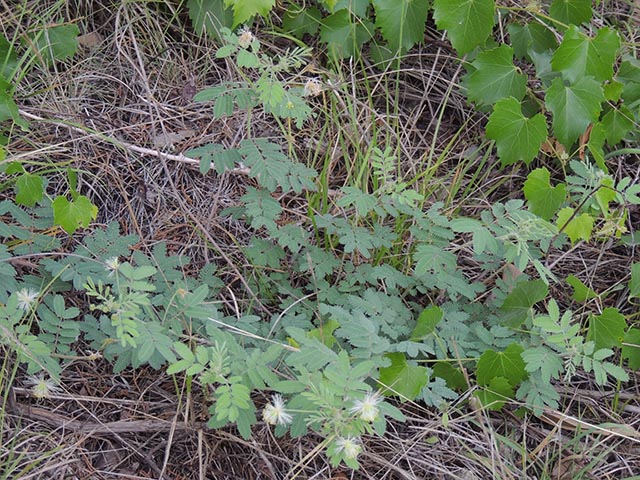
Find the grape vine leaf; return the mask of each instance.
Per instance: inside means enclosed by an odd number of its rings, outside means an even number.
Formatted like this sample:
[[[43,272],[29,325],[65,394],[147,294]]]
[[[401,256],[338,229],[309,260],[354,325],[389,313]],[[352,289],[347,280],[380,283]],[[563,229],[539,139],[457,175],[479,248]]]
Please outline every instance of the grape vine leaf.
[[[418,318],[414,329],[411,336],[411,340],[418,341],[423,339],[434,332],[436,327],[443,317],[443,310],[436,306],[430,306],[425,308]]]
[[[513,63],[513,49],[506,44],[493,49],[481,52],[472,64],[474,69],[466,78],[465,84],[468,90],[467,96],[470,101],[482,104],[491,105],[504,98],[513,97],[520,101],[525,96],[527,79]]]
[[[522,324],[528,317],[533,306],[547,296],[548,292],[548,286],[541,280],[534,280],[519,283],[505,299],[500,309],[502,313],[501,316],[502,323],[512,328],[516,328]]]
[[[529,210],[545,220],[550,220],[551,218],[563,204],[566,196],[566,184],[560,183],[554,187],[550,185],[550,174],[546,167],[541,167],[530,172],[524,184],[523,191],[524,195],[528,202]]]
[[[586,145],[591,155],[597,166],[607,173],[608,170],[605,163],[604,152],[604,146],[606,139],[606,132],[604,126],[599,121],[598,123],[593,124],[589,133],[589,139]]]
[[[335,12],[342,9],[346,9],[357,16],[361,18],[367,18],[367,10],[369,6],[370,0],[327,0],[323,3],[331,3],[331,7],[330,9],[331,13]]]
[[[16,192],[15,201],[19,204],[32,207],[39,201],[42,200],[44,192],[43,181],[43,176],[27,173],[23,173],[16,181]]]
[[[233,10],[230,8],[226,8],[224,0],[188,0],[187,5],[188,13],[196,33],[200,35],[206,34],[215,39],[220,38],[220,31],[222,27],[231,28],[233,24]]]
[[[599,297],[597,293],[586,285],[578,278],[572,274],[566,278],[566,282],[573,288],[573,293],[571,296],[572,299],[578,302],[584,303],[588,300]]]
[[[491,411],[500,411],[508,399],[513,398],[514,394],[513,387],[505,377],[496,376],[491,379],[489,384],[483,388],[476,391],[474,395],[484,407]]]
[[[347,9],[342,9],[323,19],[320,31],[320,40],[328,44],[330,56],[338,58],[342,58],[357,57],[363,44],[372,38],[374,27],[372,23],[365,19],[361,19],[356,22],[353,21],[349,12]]]
[[[556,224],[558,228],[562,230],[570,239],[574,244],[579,238],[589,242],[593,228],[594,220],[592,216],[586,213],[574,216],[574,209],[570,207],[565,207],[558,212]]]
[[[617,52],[620,47],[620,39],[617,32],[608,28],[603,28],[599,30],[595,38],[590,38],[583,33],[573,24],[565,34],[562,42],[552,57],[552,70],[561,72],[566,80],[573,82],[585,76],[591,76],[600,81],[610,80],[613,76],[613,67]]]
[[[448,31],[449,38],[453,46],[461,56],[469,52],[486,41],[493,29],[495,4],[494,0],[435,0],[433,6],[433,15],[438,29]]]
[[[560,22],[567,24],[574,24],[578,25],[590,21],[592,16],[591,0],[554,0],[549,9],[550,16]]]
[[[640,297],[640,263],[633,263],[631,267],[631,278],[628,285],[629,291],[629,297],[631,298],[636,297]]]
[[[87,227],[90,221],[96,218],[98,210],[96,206],[92,204],[86,196],[80,195],[70,202],[65,196],[58,196],[52,203],[54,218],[54,222],[62,227],[67,233],[72,234],[80,227]]]
[[[0,35],[0,76],[7,80],[11,80],[18,67],[17,55],[14,46],[2,35]]]
[[[18,107],[13,98],[12,91],[13,90],[12,85],[0,76],[0,122],[7,120],[12,120],[26,130],[28,127],[28,123],[21,118],[19,112]]]
[[[405,356],[401,353],[396,352],[384,355],[391,360],[391,365],[380,369],[379,381],[382,385],[382,393],[387,396],[396,395],[400,396],[401,400],[412,400],[418,397],[423,387],[427,384],[428,378],[428,373],[425,367],[408,364]]]
[[[618,143],[630,132],[634,125],[634,116],[630,109],[624,105],[620,105],[620,106],[611,110],[603,116],[601,122],[604,128],[606,139],[609,145],[614,145]]]
[[[438,377],[444,379],[448,387],[454,390],[463,391],[468,388],[467,380],[464,375],[459,369],[454,367],[450,362],[438,362],[433,368],[433,374]]]
[[[508,29],[515,56],[519,58],[527,58],[531,59],[530,52],[544,52],[550,50],[555,50],[557,47],[557,42],[555,36],[552,31],[544,25],[536,22],[530,22],[525,24],[511,23],[508,25]]]
[[[426,0],[371,0],[375,9],[376,25],[380,30],[390,49],[395,52],[399,51],[404,52],[423,40],[429,2]]]
[[[62,60],[73,56],[77,52],[78,46],[79,27],[73,23],[66,25],[58,25],[38,31],[31,39],[30,45],[36,48],[39,58],[42,58],[48,64],[52,63],[56,60]]]
[[[593,78],[585,77],[570,85],[566,85],[561,78],[556,78],[552,81],[551,86],[547,91],[545,98],[545,103],[554,116],[552,123],[556,138],[567,148],[571,147],[577,138],[584,133],[589,124],[597,121],[601,108],[601,104],[604,100],[604,94],[600,83]]]
[[[640,329],[636,328],[631,328],[625,335],[622,346],[621,354],[622,358],[627,360],[629,368],[636,370],[640,369]]]
[[[228,7],[232,6],[234,14],[232,28],[233,28],[249,20],[257,14],[261,15],[263,17],[267,16],[275,5],[275,0],[224,0],[225,7]]]
[[[523,160],[528,165],[536,156],[542,144],[547,139],[547,131],[546,120],[542,114],[537,114],[531,118],[525,117],[522,112],[521,104],[517,99],[510,97],[498,101],[494,106],[494,110],[489,119],[486,129],[487,137],[495,140],[499,156],[503,165],[513,164],[519,160]]]
[[[603,310],[602,314],[598,315],[590,314],[589,321],[589,327],[586,340],[595,342],[595,350],[617,347],[621,346],[627,327],[627,323],[625,317],[619,312],[617,308],[609,307]]]
[[[476,376],[478,384],[483,386],[490,385],[491,381],[494,377],[502,377],[508,380],[511,386],[515,386],[527,377],[527,373],[524,360],[522,359],[523,347],[517,343],[513,343],[501,352],[496,352],[492,350],[487,350],[483,353],[478,361],[476,369]]]
[[[316,7],[309,7],[305,8],[291,4],[283,17],[282,26],[284,31],[298,38],[302,38],[306,34],[315,35],[321,21],[321,11]]]

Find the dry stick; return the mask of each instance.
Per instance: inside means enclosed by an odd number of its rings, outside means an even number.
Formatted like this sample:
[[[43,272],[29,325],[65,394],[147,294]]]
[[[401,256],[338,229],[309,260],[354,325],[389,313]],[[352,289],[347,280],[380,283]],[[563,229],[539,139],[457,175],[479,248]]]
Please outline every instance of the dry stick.
[[[118,433],[141,432],[158,432],[176,430],[186,430],[190,431],[200,429],[206,429],[206,422],[194,422],[187,424],[182,422],[178,423],[166,420],[136,420],[118,421],[102,423],[91,421],[77,420],[42,408],[23,405],[16,402],[11,408],[13,414],[21,417],[25,417],[44,422],[54,427],[57,427],[77,433]]]
[[[93,137],[105,143],[109,143],[117,147],[141,154],[146,155],[164,158],[173,161],[190,165],[199,166],[200,160],[186,156],[182,154],[175,155],[148,148],[138,146],[118,139],[92,129],[88,127],[83,127],[78,124],[72,122],[57,120],[46,119],[30,113],[23,110],[19,110],[20,115],[32,120],[64,127],[76,132]],[[233,168],[226,171],[231,173],[249,175],[249,168]],[[9,157],[6,161],[11,161]]]

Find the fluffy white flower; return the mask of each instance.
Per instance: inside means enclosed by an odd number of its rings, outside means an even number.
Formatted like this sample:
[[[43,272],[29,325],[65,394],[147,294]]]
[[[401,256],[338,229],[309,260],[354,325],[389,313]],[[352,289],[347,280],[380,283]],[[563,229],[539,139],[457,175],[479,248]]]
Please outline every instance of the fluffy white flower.
[[[239,29],[238,42],[239,46],[245,49],[247,49],[255,39],[253,33],[246,26]]]
[[[348,459],[356,459],[359,454],[362,450],[362,447],[357,437],[350,437],[340,437],[336,439],[337,452],[344,452],[344,457]]]
[[[28,311],[32,305],[39,295],[39,292],[31,289],[24,288],[15,293],[18,300],[18,307],[24,311]]]
[[[372,422],[378,417],[379,411],[378,405],[382,400],[378,393],[369,393],[361,400],[355,400],[351,412],[359,416],[363,421]]]
[[[313,97],[319,95],[322,91],[322,85],[321,81],[317,78],[311,78],[306,81],[304,87],[304,91],[303,96],[309,96]]]
[[[292,416],[286,412],[284,400],[282,399],[281,395],[277,394],[272,396],[272,402],[265,406],[262,416],[266,423],[273,425],[284,425],[292,422]]]
[[[33,376],[28,378],[26,383],[31,386],[31,393],[35,398],[40,399],[49,398],[51,394],[59,392],[60,388],[53,379],[49,378],[44,378],[43,374],[38,376]]]
[[[120,265],[119,258],[116,256],[110,258],[105,261],[106,270],[110,272],[109,273],[108,276],[112,276],[113,274],[119,270]]]

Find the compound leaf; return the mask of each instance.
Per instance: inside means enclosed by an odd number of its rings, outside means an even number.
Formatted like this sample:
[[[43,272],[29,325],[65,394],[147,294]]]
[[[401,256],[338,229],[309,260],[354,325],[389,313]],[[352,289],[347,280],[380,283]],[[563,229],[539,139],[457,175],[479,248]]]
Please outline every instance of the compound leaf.
[[[560,355],[549,348],[543,347],[535,347],[523,351],[521,355],[526,364],[526,371],[530,373],[540,371],[541,376],[545,383],[550,383],[552,378],[559,378],[559,374],[563,371],[564,367],[563,361]]]
[[[486,128],[486,136],[496,141],[498,153],[503,165],[510,165],[522,159],[527,165],[535,158],[542,144],[547,139],[547,131],[546,120],[542,114],[536,114],[533,118],[528,118],[523,115],[520,103],[517,99],[511,97],[498,101],[495,105]]]

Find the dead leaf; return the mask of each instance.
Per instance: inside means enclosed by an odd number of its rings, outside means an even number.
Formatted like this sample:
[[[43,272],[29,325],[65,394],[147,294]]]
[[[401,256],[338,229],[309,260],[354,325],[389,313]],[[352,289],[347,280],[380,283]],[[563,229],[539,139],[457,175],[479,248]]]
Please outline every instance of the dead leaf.
[[[99,33],[94,31],[95,32],[90,32],[86,34],[78,36],[77,39],[79,45],[90,49],[99,46],[103,41],[103,37]]]

